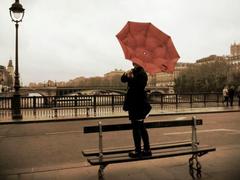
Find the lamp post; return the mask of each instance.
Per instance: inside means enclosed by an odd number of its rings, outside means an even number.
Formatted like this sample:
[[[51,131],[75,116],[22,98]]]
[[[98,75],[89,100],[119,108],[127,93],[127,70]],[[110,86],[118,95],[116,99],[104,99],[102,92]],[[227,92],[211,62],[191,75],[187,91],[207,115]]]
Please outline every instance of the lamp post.
[[[19,0],[15,0],[15,1],[9,9],[10,11],[10,16],[13,22],[15,22],[16,31],[16,35],[15,60],[15,69],[14,86],[14,90],[15,90],[12,101],[12,118],[15,119],[21,120],[22,118],[21,110],[20,97],[19,89],[20,89],[19,73],[18,66],[18,28],[19,24],[18,23],[22,21],[24,14],[24,9],[20,3],[19,4]]]

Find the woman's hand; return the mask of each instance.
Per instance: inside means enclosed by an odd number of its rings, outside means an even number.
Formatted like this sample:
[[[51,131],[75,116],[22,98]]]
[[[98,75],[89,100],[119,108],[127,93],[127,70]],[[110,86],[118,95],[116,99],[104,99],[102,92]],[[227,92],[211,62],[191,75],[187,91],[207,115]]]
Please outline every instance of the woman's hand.
[[[125,75],[129,78],[133,78],[133,74],[132,70],[128,70],[130,71],[125,72]]]

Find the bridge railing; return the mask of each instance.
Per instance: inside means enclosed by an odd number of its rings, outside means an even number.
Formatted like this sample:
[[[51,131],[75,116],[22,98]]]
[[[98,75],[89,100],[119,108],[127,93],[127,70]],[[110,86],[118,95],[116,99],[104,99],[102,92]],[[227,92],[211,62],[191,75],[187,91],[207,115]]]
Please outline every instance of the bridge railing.
[[[111,107],[122,105],[124,100],[124,95],[81,95],[77,96],[50,96],[44,97],[40,96],[26,97],[21,97],[21,109],[36,109],[64,107],[91,107],[95,109],[102,106],[113,106]],[[169,94],[153,95],[149,95],[149,99],[151,104],[158,104],[162,106],[170,104],[175,104],[177,109],[180,104],[189,104],[192,108],[192,105],[201,103],[205,105],[208,103],[214,103],[216,105],[223,100],[221,93],[203,93],[199,94]],[[10,110],[12,103],[11,104],[12,97],[0,97],[0,110]]]
[[[164,94],[156,96],[153,96],[149,98],[151,103],[154,104],[161,104],[161,106],[169,104],[174,104],[176,105],[176,109],[179,105],[184,104],[189,104],[191,108],[194,105],[192,104],[196,104],[203,103],[205,107],[207,103],[217,103],[214,105],[218,105],[220,101],[221,103],[223,100],[222,93],[203,93],[199,94]]]
[[[124,95],[81,95],[79,96],[44,96],[46,97],[41,96],[25,97],[21,96],[21,109],[36,109],[47,108],[66,107],[83,107],[90,106],[94,107],[99,106],[110,106],[119,105],[123,104],[124,99]],[[9,110],[11,109],[11,105],[12,97],[0,97],[0,109],[3,110]]]
[[[24,118],[51,118],[70,118],[87,117],[92,116],[97,117],[108,116],[112,114],[125,113],[122,109],[122,105],[124,101],[124,95],[87,95],[85,96],[81,95],[79,96],[58,96],[36,97],[21,97],[21,104],[22,114]],[[152,113],[156,112],[160,112],[160,110],[167,110],[179,108],[192,107],[210,107],[223,106],[222,102],[223,98],[221,93],[203,93],[201,94],[169,94],[155,95],[153,94],[149,95],[149,99],[152,106]],[[0,119],[11,119],[11,113],[12,97],[0,97]],[[235,101],[238,99],[236,97]]]

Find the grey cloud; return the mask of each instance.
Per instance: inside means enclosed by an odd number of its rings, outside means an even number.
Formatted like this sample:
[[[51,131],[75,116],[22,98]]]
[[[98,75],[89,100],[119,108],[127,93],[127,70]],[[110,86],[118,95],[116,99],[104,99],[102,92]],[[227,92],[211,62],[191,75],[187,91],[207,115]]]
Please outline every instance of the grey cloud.
[[[72,79],[78,76],[92,76],[101,75],[116,68],[127,69],[131,67],[131,63],[125,59],[120,46],[115,36],[118,33],[128,20],[135,21],[144,21],[151,22],[172,37],[178,51],[181,57],[180,62],[194,62],[197,58],[201,58],[212,54],[216,54],[220,55],[229,53],[230,44],[235,41],[240,43],[240,23],[239,19],[240,15],[239,10],[240,4],[240,0],[204,0],[200,1],[184,0],[172,0],[168,1],[150,0],[123,0],[119,1],[111,0],[68,0],[20,0],[26,10],[25,16],[19,28],[19,56],[21,77],[25,84],[27,84],[32,81],[41,81],[50,79],[58,81]],[[9,57],[14,58],[14,44],[15,32],[14,25],[10,19],[8,9],[12,3],[11,1],[2,1],[0,8],[0,64],[6,65]]]

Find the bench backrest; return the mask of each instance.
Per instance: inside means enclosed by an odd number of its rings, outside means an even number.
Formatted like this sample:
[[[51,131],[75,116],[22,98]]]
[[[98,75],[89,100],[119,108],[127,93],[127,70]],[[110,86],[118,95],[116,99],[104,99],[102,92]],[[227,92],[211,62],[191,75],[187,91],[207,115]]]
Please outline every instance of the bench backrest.
[[[196,126],[198,125],[202,125],[203,123],[201,119],[196,119],[195,115],[194,117],[193,115],[192,119],[188,120],[173,120],[153,122],[148,122],[144,123],[146,128],[159,128],[174,127],[187,126],[191,126],[192,128],[192,136],[191,140],[192,144],[192,147],[197,147],[198,140],[197,139]],[[131,130],[133,126],[129,123],[125,124],[116,124],[106,125],[102,125],[101,121],[99,121],[98,126],[90,126],[84,127],[84,133],[97,133],[98,131],[99,137],[99,158],[100,162],[102,160],[103,152],[103,132],[112,131],[113,131]]]
[[[193,118],[189,120],[176,120],[152,122],[146,122],[144,123],[146,128],[162,128],[170,127],[189,126],[203,125],[202,119],[195,119]],[[132,126],[130,123],[126,123],[124,124],[117,124],[105,125],[101,125],[101,130],[102,132],[113,131],[132,130]],[[97,126],[85,126],[83,132],[86,133],[96,133],[100,131],[99,125]]]

